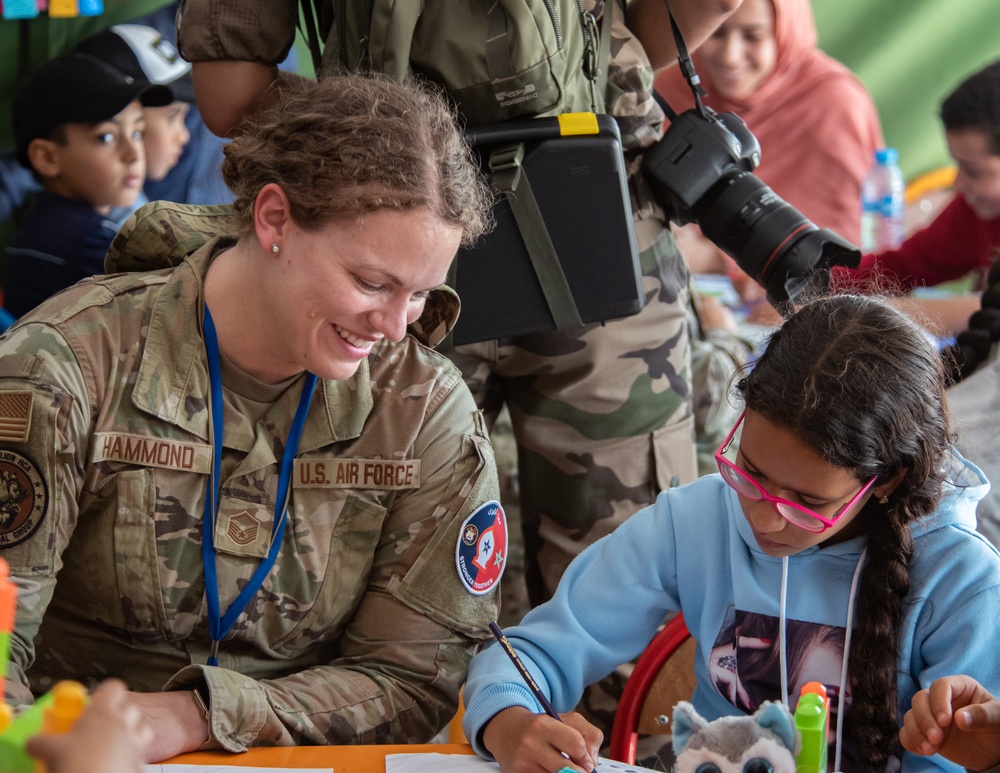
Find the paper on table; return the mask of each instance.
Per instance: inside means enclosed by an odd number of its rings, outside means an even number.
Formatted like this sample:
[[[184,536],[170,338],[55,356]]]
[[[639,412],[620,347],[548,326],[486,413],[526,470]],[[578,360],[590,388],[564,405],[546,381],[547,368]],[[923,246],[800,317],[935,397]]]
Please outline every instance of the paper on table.
[[[289,773],[334,773],[334,768],[283,768],[261,767],[245,767],[214,765],[165,764],[144,765],[144,773]]]
[[[400,753],[386,755],[386,773],[499,773],[500,769],[499,764],[472,755],[429,753]],[[603,758],[598,760],[597,773],[656,773],[649,769]]]

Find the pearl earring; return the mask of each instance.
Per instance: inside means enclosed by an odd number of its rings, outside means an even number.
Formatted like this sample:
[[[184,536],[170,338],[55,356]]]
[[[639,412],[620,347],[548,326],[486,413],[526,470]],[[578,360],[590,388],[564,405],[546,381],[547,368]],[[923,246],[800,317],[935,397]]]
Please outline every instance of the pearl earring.
[[[280,249],[278,244],[277,243],[273,243],[270,248],[271,252],[275,254],[279,253]]]
[[[879,504],[880,504],[884,505],[888,503],[889,499],[888,495],[886,494],[885,494],[878,500]]]

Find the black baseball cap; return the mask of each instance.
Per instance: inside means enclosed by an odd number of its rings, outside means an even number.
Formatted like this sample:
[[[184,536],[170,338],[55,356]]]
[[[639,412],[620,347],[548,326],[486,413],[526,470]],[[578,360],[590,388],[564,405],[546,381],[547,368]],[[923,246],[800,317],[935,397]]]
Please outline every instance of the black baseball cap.
[[[72,51],[50,59],[32,72],[19,86],[14,96],[12,106],[14,136],[19,162],[30,168],[27,150],[32,140],[48,136],[56,127],[68,123],[94,124],[111,119],[126,108],[133,101],[138,100],[145,106],[162,106],[174,101],[169,88],[127,74],[97,57],[82,52]]]
[[[175,99],[189,103],[195,102],[190,63],[182,58],[173,43],[162,36],[157,29],[145,25],[131,24],[120,24],[112,26],[81,41],[74,49],[96,56],[136,79],[144,79],[156,84],[167,85],[171,90]]]

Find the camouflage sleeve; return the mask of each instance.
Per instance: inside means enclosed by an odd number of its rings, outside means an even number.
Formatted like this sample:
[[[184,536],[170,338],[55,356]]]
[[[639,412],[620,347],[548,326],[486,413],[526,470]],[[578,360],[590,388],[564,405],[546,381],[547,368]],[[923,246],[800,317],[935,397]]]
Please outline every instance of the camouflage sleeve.
[[[647,147],[661,137],[665,115],[653,96],[653,69],[638,37],[627,27],[623,3],[617,2],[603,2],[602,13],[612,11],[611,44],[605,100],[608,112],[615,117],[621,133],[623,146],[629,159],[633,160],[636,152]]]
[[[226,60],[254,61],[270,64],[284,61],[293,43],[296,30],[298,4],[293,0],[185,0],[178,15],[178,47],[185,59],[192,62]]]
[[[423,422],[412,455],[421,460],[421,486],[392,502],[367,586],[329,664],[276,679],[260,680],[226,669],[191,665],[177,674],[164,689],[185,689],[206,685],[210,696],[211,746],[238,752],[251,745],[408,743],[428,741],[456,712],[458,694],[474,649],[490,635],[486,624],[498,615],[498,587],[476,596],[461,583],[456,565],[457,546],[465,520],[487,502],[497,499],[499,491],[494,459],[484,425],[469,394],[457,376],[444,399]]]
[[[641,171],[643,152],[662,137],[665,115],[653,95],[653,68],[639,38],[627,25],[624,3],[601,0],[601,13],[612,12],[611,45],[605,96],[607,112],[614,117],[620,130],[628,177],[633,217],[637,224],[648,222],[642,229],[652,231],[654,241],[662,238],[666,217]]]
[[[34,659],[33,641],[52,595],[63,552],[76,526],[90,412],[84,375],[76,356],[63,337],[49,326],[29,323],[15,326],[0,341],[0,554],[7,560],[20,588],[7,677],[8,696],[14,706],[32,702],[26,674]]]

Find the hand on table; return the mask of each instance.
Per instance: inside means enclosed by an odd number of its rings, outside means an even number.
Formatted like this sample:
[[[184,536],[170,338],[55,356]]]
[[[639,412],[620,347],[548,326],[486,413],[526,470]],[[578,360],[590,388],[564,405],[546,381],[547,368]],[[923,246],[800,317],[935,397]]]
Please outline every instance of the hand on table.
[[[971,770],[983,770],[1000,763],[1000,702],[974,679],[963,674],[936,679],[928,689],[921,690],[914,697],[911,708],[906,712],[899,736],[903,747],[913,753],[926,756],[938,753],[950,760]]]
[[[727,273],[736,291],[745,305],[749,307],[753,307],[766,302],[766,289],[745,272],[732,260]]]
[[[496,714],[487,724],[483,734],[483,743],[495,757],[503,773],[551,773],[566,767],[590,773],[596,766],[603,734],[577,713],[561,714],[562,723],[544,714],[536,714],[523,707],[511,707]],[[570,757],[568,761],[563,755],[563,751]]]

